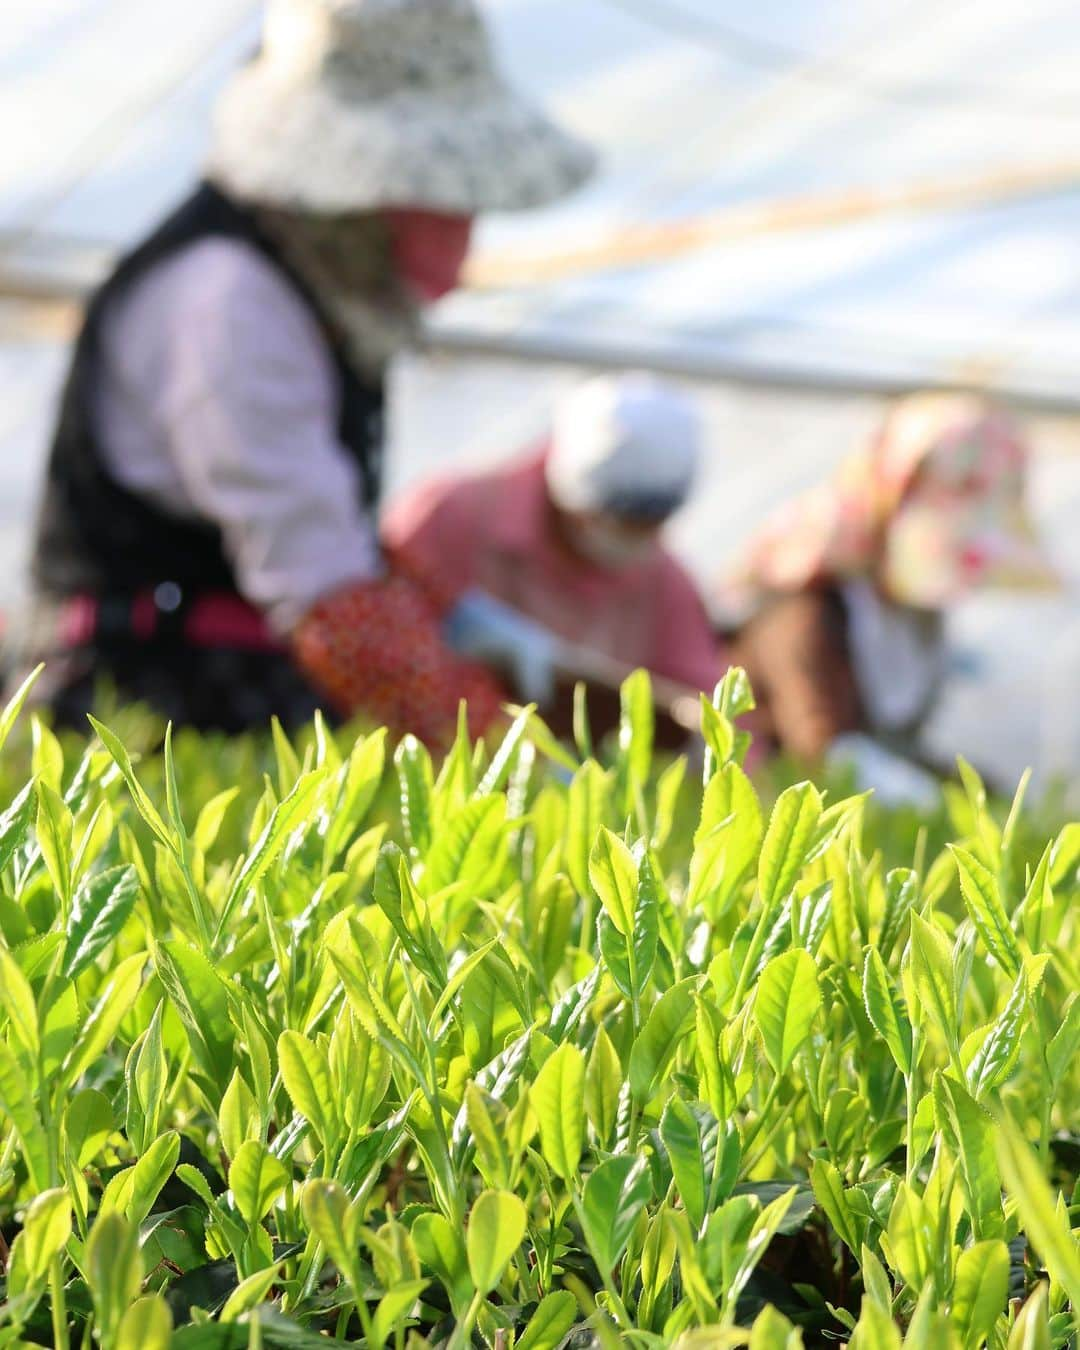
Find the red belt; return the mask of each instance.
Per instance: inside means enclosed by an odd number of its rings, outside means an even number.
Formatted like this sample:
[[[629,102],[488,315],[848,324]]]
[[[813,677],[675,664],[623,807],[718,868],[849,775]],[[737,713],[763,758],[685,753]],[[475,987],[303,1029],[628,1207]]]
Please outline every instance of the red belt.
[[[287,646],[271,631],[262,613],[239,596],[228,592],[203,592],[185,600],[177,585],[168,582],[152,590],[148,589],[126,597],[79,595],[62,600],[56,609],[56,633],[62,646],[75,647],[110,637],[124,637],[137,642],[149,642],[172,634],[192,646],[240,648],[250,650],[281,651]]]

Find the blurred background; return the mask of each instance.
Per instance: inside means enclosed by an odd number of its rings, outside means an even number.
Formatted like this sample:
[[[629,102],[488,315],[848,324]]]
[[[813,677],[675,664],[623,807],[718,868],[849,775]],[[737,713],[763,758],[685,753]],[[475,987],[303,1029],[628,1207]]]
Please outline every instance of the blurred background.
[[[553,395],[585,367],[643,365],[685,378],[703,398],[711,437],[703,490],[671,526],[674,545],[698,575],[711,578],[769,506],[816,480],[869,436],[889,395],[912,387],[972,383],[1003,395],[1023,418],[1037,451],[1030,500],[1050,553],[1074,588],[1047,598],[982,596],[951,614],[952,677],[926,737],[936,753],[966,750],[1008,780],[1030,764],[1043,781],[1080,770],[1080,612],[1075,599],[1080,560],[1080,95],[1075,93],[1080,17],[1068,0],[981,0],[944,6],[924,0],[779,0],[753,7],[727,0],[485,0],[501,60],[513,78],[601,151],[602,173],[565,206],[481,224],[470,286],[433,312],[427,348],[398,361],[393,377],[388,495],[438,465],[497,462],[541,435]],[[216,90],[257,42],[261,5],[241,0],[38,0],[5,9],[0,37],[0,488],[0,607],[18,597],[29,525],[54,399],[81,298],[116,252],[140,238],[196,177]]]

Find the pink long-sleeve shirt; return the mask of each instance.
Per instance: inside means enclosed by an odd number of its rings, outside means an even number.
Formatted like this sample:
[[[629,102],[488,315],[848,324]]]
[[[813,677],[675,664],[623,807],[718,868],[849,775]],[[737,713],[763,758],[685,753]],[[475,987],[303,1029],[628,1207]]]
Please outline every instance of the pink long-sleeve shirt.
[[[659,543],[642,563],[619,571],[601,568],[570,552],[554,528],[540,455],[482,475],[436,480],[406,495],[387,510],[382,523],[383,540],[392,557],[404,567],[437,577],[445,601],[474,586],[517,608],[569,640],[585,644],[617,660],[711,692],[719,674],[719,655],[699,593],[685,568]]]
[[[107,466],[118,481],[170,514],[208,519],[219,527],[243,597],[263,610],[276,630],[287,633],[313,603],[346,584],[378,575],[380,567],[374,524],[362,506],[356,465],[337,438],[340,392],[331,354],[316,319],[290,283],[256,248],[240,240],[209,238],[188,246],[142,275],[105,313],[95,415]]]

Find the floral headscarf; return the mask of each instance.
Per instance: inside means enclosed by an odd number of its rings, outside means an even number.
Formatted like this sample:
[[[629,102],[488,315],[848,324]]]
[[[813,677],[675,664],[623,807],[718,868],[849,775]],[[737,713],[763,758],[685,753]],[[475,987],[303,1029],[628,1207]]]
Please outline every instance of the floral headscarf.
[[[747,613],[771,593],[798,591],[814,585],[860,578],[872,579],[895,602],[929,610],[941,609],[979,585],[1051,585],[1057,578],[1038,550],[1023,502],[1027,449],[1007,415],[976,397],[960,395],[915,395],[897,404],[868,448],[842,464],[834,478],[780,508],[757,535],[724,589],[724,599]]]

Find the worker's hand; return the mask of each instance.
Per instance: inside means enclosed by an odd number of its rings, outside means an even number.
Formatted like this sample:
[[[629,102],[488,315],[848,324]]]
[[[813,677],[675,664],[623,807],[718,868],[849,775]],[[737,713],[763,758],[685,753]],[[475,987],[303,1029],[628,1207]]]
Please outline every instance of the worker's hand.
[[[936,778],[917,765],[891,751],[867,735],[853,732],[840,735],[831,742],[825,754],[826,763],[831,766],[846,766],[854,769],[858,790],[873,789],[876,797],[887,806],[910,805],[929,810],[940,803],[940,786]]]
[[[513,682],[519,697],[542,708],[550,704],[554,695],[556,666],[560,645],[559,639],[542,625],[482,590],[472,589],[463,594],[444,620],[444,636],[448,645],[462,656],[492,665],[507,675]]]

